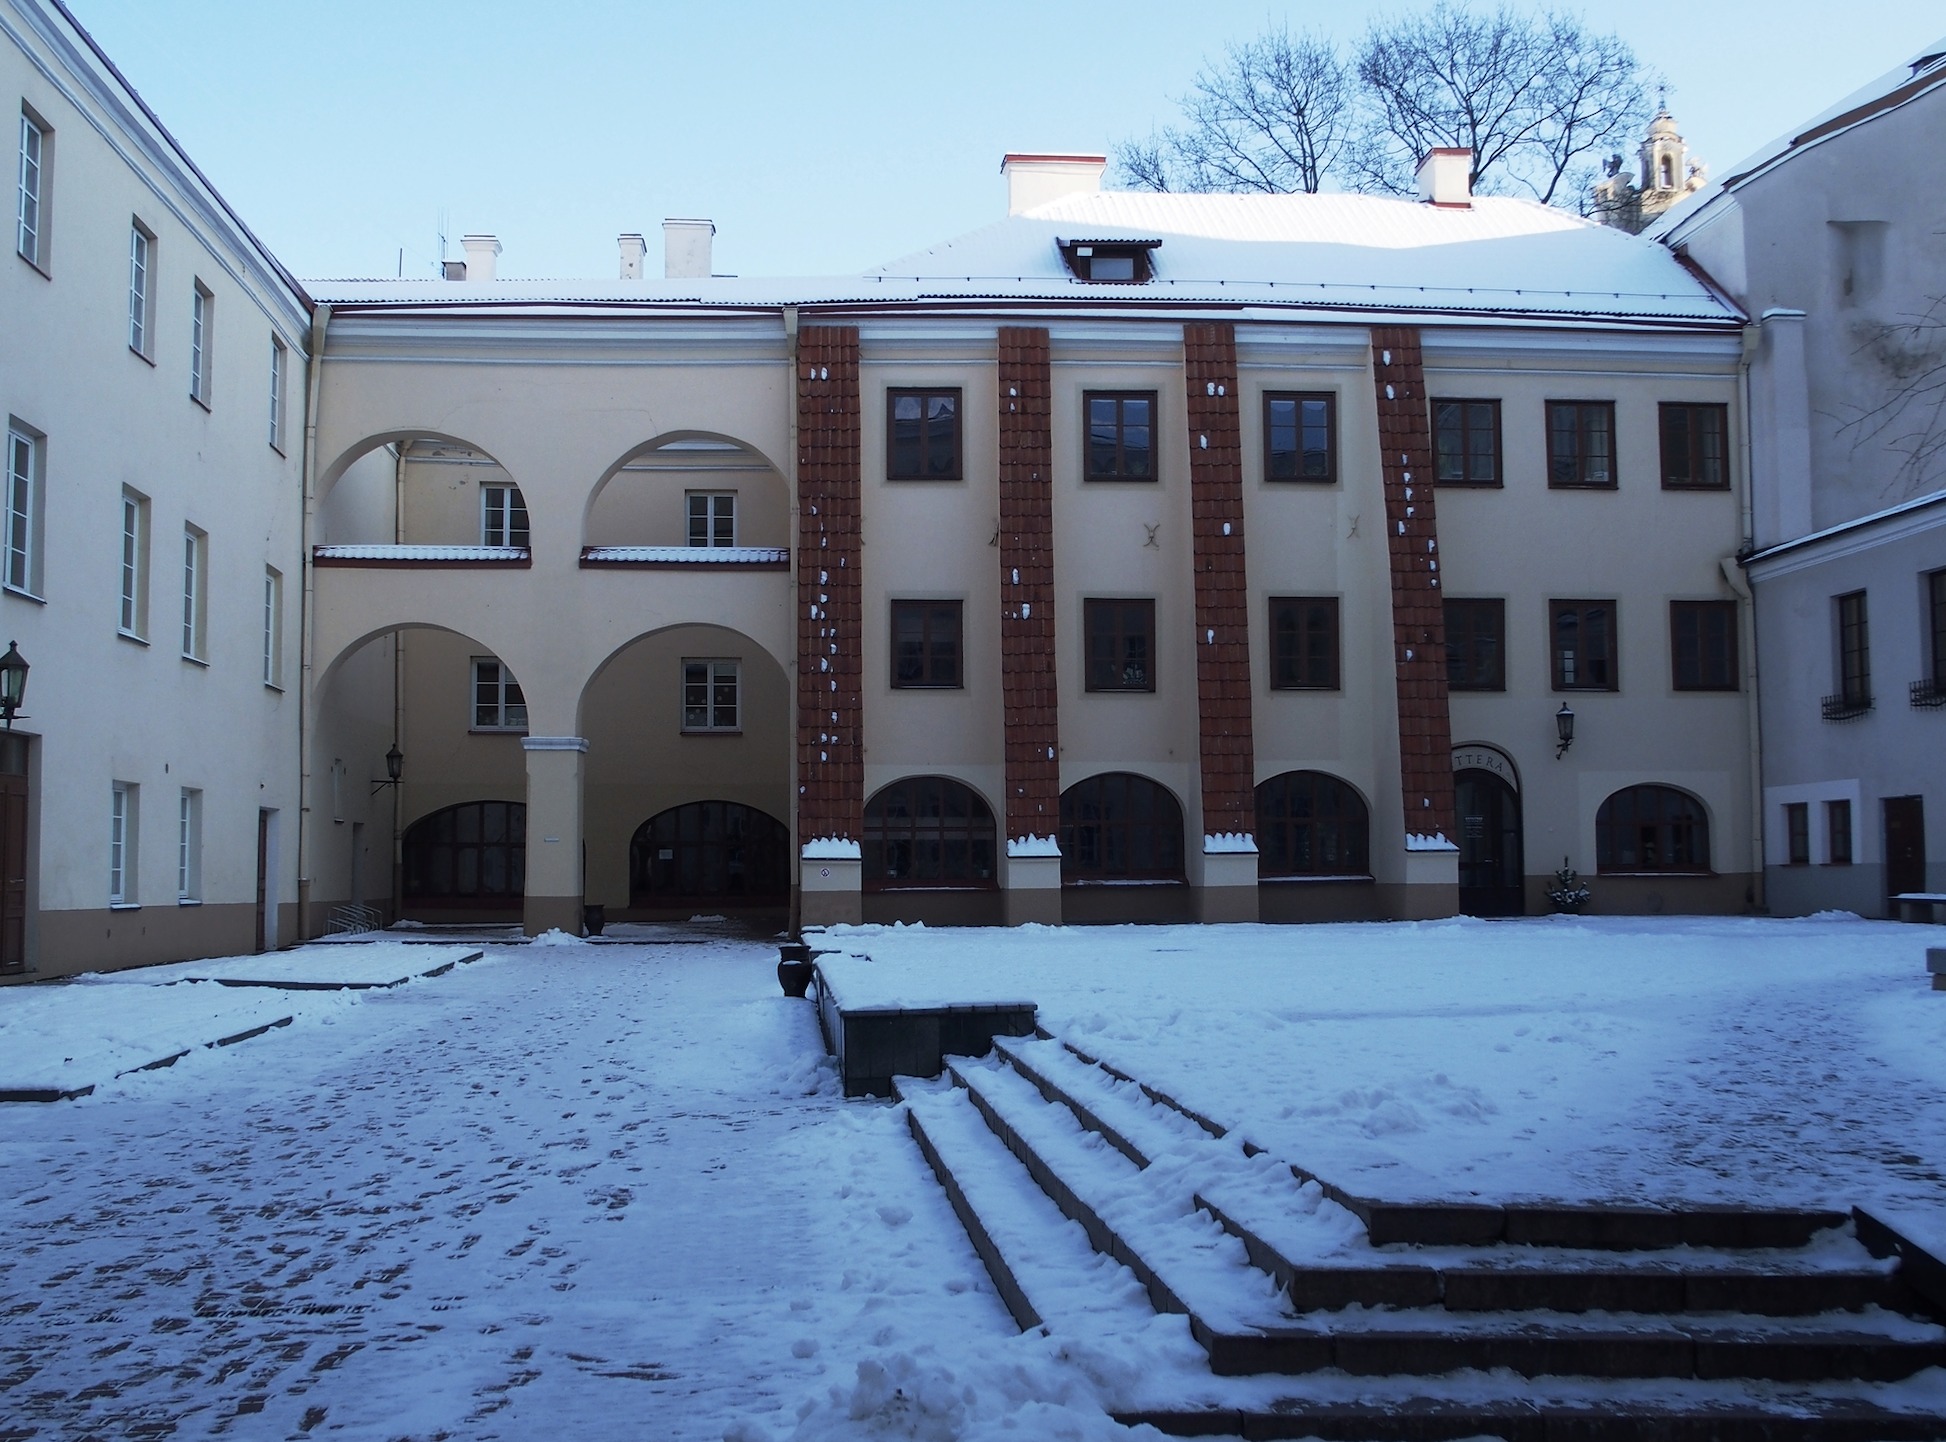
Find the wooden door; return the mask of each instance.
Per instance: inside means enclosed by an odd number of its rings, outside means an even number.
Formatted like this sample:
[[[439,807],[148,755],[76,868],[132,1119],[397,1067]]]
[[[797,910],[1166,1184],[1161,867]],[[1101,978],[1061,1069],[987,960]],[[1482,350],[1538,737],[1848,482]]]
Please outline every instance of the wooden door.
[[[1888,896],[1926,891],[1926,866],[1922,796],[1883,798],[1885,872]],[[1898,916],[1898,908],[1892,905],[1889,915]]]
[[[269,868],[268,864],[269,812],[260,809],[257,843],[255,930],[254,950],[261,954],[266,948],[266,920],[268,900]]]
[[[0,736],[0,975],[24,972],[26,962],[27,868],[30,783],[27,774],[27,740],[20,736]]]
[[[1462,913],[1479,916],[1519,916],[1525,910],[1523,845],[1519,795],[1501,777],[1482,769],[1464,769],[1455,773],[1455,798],[1459,827],[1459,908]]]

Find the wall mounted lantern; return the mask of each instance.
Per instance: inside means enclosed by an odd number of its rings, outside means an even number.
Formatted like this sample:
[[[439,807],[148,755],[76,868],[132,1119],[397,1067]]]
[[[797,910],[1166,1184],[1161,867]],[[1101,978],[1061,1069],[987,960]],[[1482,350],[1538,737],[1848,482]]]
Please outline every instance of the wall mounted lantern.
[[[0,659],[0,716],[4,716],[5,726],[11,731],[16,714],[23,702],[27,676],[30,666],[20,654],[15,643],[10,641],[8,649]]]
[[[401,782],[403,767],[403,754],[398,747],[395,740],[386,754],[384,759],[388,776],[387,780],[376,780],[371,783],[373,795],[387,786],[396,786]]]
[[[1554,718],[1557,730],[1558,742],[1556,760],[1561,759],[1572,746],[1575,735],[1575,714],[1564,701]]]

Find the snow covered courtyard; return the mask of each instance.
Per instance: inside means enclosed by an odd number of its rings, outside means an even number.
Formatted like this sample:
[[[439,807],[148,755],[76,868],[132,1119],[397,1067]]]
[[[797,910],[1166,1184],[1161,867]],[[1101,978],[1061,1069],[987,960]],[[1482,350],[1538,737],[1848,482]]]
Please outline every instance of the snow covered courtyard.
[[[386,991],[274,993],[292,1023],[231,1047],[193,1047],[171,1069],[128,1073],[73,1101],[0,1107],[0,1190],[9,1224],[0,1262],[0,1437],[730,1438],[1127,1436],[1104,1415],[1135,1387],[1192,1389],[1210,1374],[1181,1317],[1130,1314],[1109,1346],[1018,1331],[894,1105],[840,1100],[809,1004],[778,995],[771,944],[684,938],[684,945],[487,946],[484,959]],[[842,929],[822,941],[868,958],[888,993],[948,991],[961,977],[1034,998],[1043,1025],[1339,1184],[1379,1195],[1883,1205],[1906,1215],[1940,1212],[1946,1188],[1946,995],[1928,991],[1923,949],[1946,929],[1843,920],[1541,920],[1292,928]],[[0,991],[0,1038],[17,1064],[34,1045],[24,1009],[107,984]]]

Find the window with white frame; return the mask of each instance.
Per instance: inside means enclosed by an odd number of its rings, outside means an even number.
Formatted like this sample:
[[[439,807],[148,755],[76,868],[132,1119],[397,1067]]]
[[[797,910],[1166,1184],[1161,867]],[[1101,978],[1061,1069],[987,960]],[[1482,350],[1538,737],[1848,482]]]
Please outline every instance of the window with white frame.
[[[43,269],[45,248],[44,199],[46,190],[47,130],[36,119],[23,111],[21,117],[17,193],[17,253],[31,264]]]
[[[284,417],[285,379],[288,361],[288,349],[279,337],[273,335],[271,350],[269,415],[269,445],[281,455],[284,451]]]
[[[179,798],[177,861],[178,899],[181,903],[201,900],[202,794],[200,789],[182,788]]]
[[[152,358],[155,238],[139,220],[131,223],[129,275],[129,348],[144,358]]]
[[[183,548],[181,635],[182,655],[187,659],[207,663],[207,644],[208,540],[207,533],[192,525],[184,525]]]
[[[147,636],[148,602],[149,500],[133,490],[124,486],[121,497],[120,584],[119,634],[143,641]]]
[[[473,689],[473,730],[525,731],[528,725],[527,708],[520,685],[505,665],[494,657],[476,657],[472,663]]]
[[[275,567],[266,567],[262,597],[262,679],[266,686],[281,690],[282,645],[283,577]]]
[[[517,487],[488,485],[482,487],[482,545],[501,547],[525,547],[530,544],[529,519],[523,496]]]
[[[735,493],[689,493],[687,497],[688,513],[688,546],[693,547],[732,547],[736,546]]]
[[[136,848],[139,787],[132,783],[114,781],[111,793],[109,888],[111,905],[134,904],[137,898],[137,865]]]
[[[211,405],[211,371],[214,297],[207,287],[197,280],[193,291],[191,339],[191,398],[206,408]]]
[[[1,578],[7,588],[38,597],[41,586],[41,523],[45,460],[45,437],[15,420],[9,420],[5,514],[4,572]]]
[[[683,663],[683,731],[688,732],[722,732],[740,730],[740,662],[732,659],[685,659]]]

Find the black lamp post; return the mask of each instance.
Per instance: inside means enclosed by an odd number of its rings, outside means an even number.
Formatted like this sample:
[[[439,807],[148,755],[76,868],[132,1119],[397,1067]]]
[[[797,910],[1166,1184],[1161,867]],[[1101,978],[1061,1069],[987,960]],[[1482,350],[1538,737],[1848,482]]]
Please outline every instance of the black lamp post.
[[[1555,717],[1558,740],[1556,759],[1561,759],[1572,745],[1575,737],[1575,714],[1564,701]]]
[[[17,712],[23,702],[29,665],[18,651],[16,643],[10,641],[8,649],[0,659],[0,716],[4,716],[6,728],[11,729]]]
[[[385,787],[398,785],[402,777],[404,755],[394,741],[384,758],[389,779],[372,781],[372,794]]]

